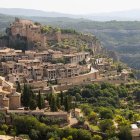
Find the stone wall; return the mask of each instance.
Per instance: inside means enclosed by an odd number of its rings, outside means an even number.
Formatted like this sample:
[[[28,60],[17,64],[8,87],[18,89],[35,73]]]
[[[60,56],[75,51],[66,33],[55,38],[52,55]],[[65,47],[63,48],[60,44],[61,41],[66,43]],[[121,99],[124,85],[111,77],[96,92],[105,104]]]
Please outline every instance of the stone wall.
[[[93,72],[95,73],[89,73],[77,76],[68,78],[58,79],[57,82],[59,84],[74,84],[72,85],[80,84],[84,82],[91,81],[97,79],[98,79],[99,73],[97,72]]]
[[[15,95],[17,96],[13,95],[11,95],[10,98],[9,105],[9,109],[14,110],[21,107],[21,102],[20,98],[22,98],[18,95],[19,96]]]

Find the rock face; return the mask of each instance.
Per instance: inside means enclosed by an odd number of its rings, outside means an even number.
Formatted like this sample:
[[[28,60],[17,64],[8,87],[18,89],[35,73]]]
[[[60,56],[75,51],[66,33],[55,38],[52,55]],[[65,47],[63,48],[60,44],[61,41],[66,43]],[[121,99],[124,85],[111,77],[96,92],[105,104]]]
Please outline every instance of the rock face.
[[[51,26],[42,26],[41,24],[32,22],[33,21],[15,18],[15,20],[10,26],[6,31],[7,35],[7,41],[10,47],[17,49],[27,50],[28,49],[35,49],[42,50],[47,49],[52,46],[56,46],[59,47],[63,45],[64,47],[69,46],[69,48],[82,49],[88,49],[92,50],[93,53],[99,53],[103,50],[99,41],[95,36],[91,35],[82,34],[72,30],[59,29],[50,27]],[[66,42],[67,40],[67,44]]]

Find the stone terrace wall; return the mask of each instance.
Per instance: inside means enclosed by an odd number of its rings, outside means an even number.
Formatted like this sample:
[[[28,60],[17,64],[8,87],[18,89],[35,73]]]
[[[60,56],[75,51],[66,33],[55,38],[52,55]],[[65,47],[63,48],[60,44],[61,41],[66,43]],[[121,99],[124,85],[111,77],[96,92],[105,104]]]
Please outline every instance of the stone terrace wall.
[[[77,76],[68,78],[58,79],[57,82],[59,84],[74,84],[74,85],[83,83],[84,82],[93,80],[98,79],[99,73],[97,72],[93,73],[89,73]]]

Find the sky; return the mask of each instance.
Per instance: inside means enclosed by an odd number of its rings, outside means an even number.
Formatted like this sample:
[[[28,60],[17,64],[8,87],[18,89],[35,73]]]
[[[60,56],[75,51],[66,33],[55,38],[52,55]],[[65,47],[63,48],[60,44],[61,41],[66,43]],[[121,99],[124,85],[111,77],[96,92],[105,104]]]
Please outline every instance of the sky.
[[[34,9],[46,11],[55,12],[65,13],[72,14],[85,14],[100,13],[116,11],[122,11],[134,9],[140,9],[140,0],[0,0],[0,7],[3,8],[19,8]]]

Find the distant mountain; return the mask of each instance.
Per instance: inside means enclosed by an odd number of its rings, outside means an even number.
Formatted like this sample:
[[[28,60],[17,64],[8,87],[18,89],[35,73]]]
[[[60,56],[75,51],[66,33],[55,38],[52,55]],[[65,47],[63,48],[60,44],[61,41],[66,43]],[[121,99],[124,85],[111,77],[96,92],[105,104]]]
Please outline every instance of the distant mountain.
[[[135,21],[135,20],[139,21],[140,19],[140,9],[135,9],[137,10],[133,9],[135,10],[120,11],[112,12],[105,13],[91,14],[85,16],[85,18],[92,19],[90,20],[103,21],[117,20],[119,21]]]
[[[136,10],[119,11],[115,12],[101,13],[97,13],[97,14],[95,13],[87,15],[75,15],[62,13],[54,12],[49,12],[38,10],[29,9],[13,8],[0,8],[0,13],[3,14],[14,16],[18,16],[35,17],[60,17],[77,18],[81,18],[88,19],[96,21],[108,21],[112,20],[125,21],[129,21],[138,20],[139,22],[140,18],[140,9]]]
[[[78,19],[78,16],[67,14],[55,12],[48,12],[39,10],[29,9],[14,8],[0,8],[0,13],[3,14],[15,16],[17,15],[18,16],[26,16],[31,17],[29,16],[40,17],[73,17],[71,18],[77,17]]]

